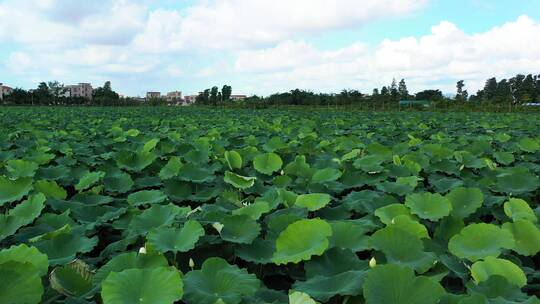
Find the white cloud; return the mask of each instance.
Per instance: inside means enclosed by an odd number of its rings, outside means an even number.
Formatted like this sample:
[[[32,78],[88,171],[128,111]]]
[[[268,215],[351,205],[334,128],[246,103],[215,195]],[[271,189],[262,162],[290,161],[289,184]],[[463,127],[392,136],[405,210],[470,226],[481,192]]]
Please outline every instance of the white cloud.
[[[318,91],[331,90],[335,91],[344,88],[358,88],[366,91],[390,82],[393,77],[406,79],[412,89],[422,89],[428,87],[441,87],[448,92],[454,91],[454,80],[466,79],[470,90],[480,88],[489,76],[510,77],[518,73],[540,73],[540,45],[531,43],[533,37],[540,37],[540,24],[526,16],[521,16],[515,21],[504,24],[482,33],[468,34],[461,30],[454,24],[444,21],[433,27],[430,34],[420,37],[407,37],[397,40],[385,40],[373,48],[358,43],[332,52],[319,50],[303,41],[288,41],[268,49],[241,53],[236,61],[236,69],[240,72],[249,72],[253,74],[249,85],[252,90],[257,90],[257,84],[264,84],[263,93],[273,92],[277,88],[284,90],[301,87]]]
[[[297,37],[302,34],[318,33],[340,29],[357,27],[370,21],[384,17],[390,17],[407,14],[424,6],[428,0],[316,0],[301,0],[287,1],[265,0],[216,0],[212,1],[202,1],[197,5],[190,8],[182,16],[177,12],[159,10],[151,13],[145,31],[136,38],[138,46],[162,51],[177,50],[198,47],[214,49],[239,49],[270,44]]]

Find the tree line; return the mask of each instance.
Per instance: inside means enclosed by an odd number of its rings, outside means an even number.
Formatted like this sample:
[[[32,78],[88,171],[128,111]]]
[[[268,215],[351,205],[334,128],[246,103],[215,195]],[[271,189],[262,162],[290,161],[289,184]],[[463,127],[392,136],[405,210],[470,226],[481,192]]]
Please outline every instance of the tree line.
[[[9,95],[5,95],[3,99],[4,104],[15,105],[32,105],[53,106],[86,105],[109,106],[127,106],[136,104],[135,100],[131,98],[122,98],[113,90],[109,81],[105,82],[103,86],[92,90],[92,99],[78,96],[72,96],[68,94],[69,88],[57,81],[51,81],[49,82],[41,82],[36,89],[26,90],[19,88],[14,88]]]
[[[211,106],[226,105],[256,105],[261,106],[284,105],[352,105],[365,103],[385,107],[391,107],[397,105],[400,100],[425,100],[433,102],[441,102],[471,104],[499,104],[516,105],[540,102],[540,75],[527,74],[527,75],[519,74],[509,79],[503,79],[489,78],[485,83],[484,87],[474,94],[470,95],[463,80],[457,81],[455,94],[445,96],[441,90],[437,89],[423,90],[414,94],[409,93],[405,79],[401,79],[398,83],[394,78],[390,85],[375,89],[369,94],[363,93],[357,90],[346,89],[337,94],[331,93],[315,93],[307,90],[297,89],[283,93],[278,93],[263,97],[255,95],[241,101],[235,101],[231,100],[232,87],[226,84],[220,89],[216,86],[205,90],[196,97],[195,101],[197,105]],[[109,106],[147,105],[162,105],[166,103],[164,99],[149,100],[145,103],[133,98],[122,98],[112,90],[110,82],[106,82],[103,86],[93,90],[91,101],[81,97],[70,97],[65,95],[66,87],[56,81],[46,83],[42,81],[36,89],[27,91],[19,88],[14,89],[12,93],[4,97],[4,103],[20,105],[90,105]]]

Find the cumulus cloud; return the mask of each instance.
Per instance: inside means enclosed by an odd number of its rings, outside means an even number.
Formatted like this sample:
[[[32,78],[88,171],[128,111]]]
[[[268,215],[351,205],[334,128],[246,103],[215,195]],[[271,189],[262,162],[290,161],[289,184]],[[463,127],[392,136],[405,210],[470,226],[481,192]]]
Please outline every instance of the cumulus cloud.
[[[453,92],[455,80],[466,79],[469,90],[481,87],[485,79],[492,76],[507,77],[517,73],[540,71],[540,45],[534,43],[533,37],[540,37],[540,23],[526,16],[480,33],[466,33],[458,25],[444,21],[432,27],[430,34],[393,40],[386,39],[375,45],[359,41],[345,47],[321,50],[307,41],[324,33],[356,29],[374,20],[410,14],[426,6],[429,0],[296,0],[292,1],[250,0],[198,0],[190,7],[180,10],[148,8],[149,0],[0,0],[0,46],[8,44],[13,51],[0,60],[10,73],[21,78],[45,80],[58,77],[60,81],[96,81],[112,80],[126,86],[129,91],[139,94],[143,83],[150,88],[160,82],[177,84],[192,81],[195,91],[203,88],[206,84],[230,79],[234,87],[247,93],[266,94],[300,87],[320,91],[338,91],[343,88],[357,88],[366,92],[389,82],[394,78],[406,78],[411,91],[432,86]]]
[[[338,90],[345,87],[360,88],[365,91],[391,81],[393,77],[406,79],[412,89],[420,89],[428,86],[441,87],[449,92],[454,90],[453,80],[466,79],[470,89],[479,89],[488,77],[495,75],[499,77],[510,77],[517,73],[538,73],[540,69],[540,45],[531,43],[531,37],[540,37],[540,24],[525,15],[516,20],[493,28],[483,33],[467,34],[454,24],[444,21],[432,27],[430,34],[419,37],[407,37],[397,40],[384,40],[380,44],[371,47],[357,43],[347,47],[333,51],[322,51],[302,41],[286,41],[272,48],[241,53],[237,59],[235,66],[238,72],[253,73],[251,88],[256,88],[255,83],[265,83],[265,93],[272,92],[273,88],[290,89],[298,86],[317,90]]]
[[[151,13],[146,29],[137,39],[138,47],[147,47],[155,50],[157,44],[163,50],[180,49],[192,47],[201,47],[215,49],[236,49],[270,44],[297,37],[301,34],[317,33],[359,26],[367,22],[384,17],[390,17],[406,14],[425,6],[428,0],[366,0],[362,1],[352,0],[304,0],[286,1],[264,0],[214,0],[212,1],[202,1],[197,5],[188,9],[183,16],[175,12],[159,10]]]

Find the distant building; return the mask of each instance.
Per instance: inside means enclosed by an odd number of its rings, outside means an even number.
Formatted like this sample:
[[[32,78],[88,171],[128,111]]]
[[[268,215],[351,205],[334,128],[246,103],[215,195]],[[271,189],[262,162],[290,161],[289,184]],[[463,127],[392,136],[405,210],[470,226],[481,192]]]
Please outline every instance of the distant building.
[[[148,92],[146,93],[146,97],[147,99],[156,98],[161,98],[161,92]]]
[[[194,104],[198,95],[187,95],[189,96],[185,96],[184,99],[185,103],[189,105],[192,104]]]
[[[0,100],[3,100],[4,96],[10,95],[12,93],[13,89],[11,87],[3,85],[3,83],[0,83]]]
[[[65,94],[63,95],[66,97],[81,97],[86,99],[91,100],[92,98],[93,89],[91,84],[89,83],[80,83],[76,85],[68,85],[64,87],[67,89]]]
[[[247,99],[247,96],[245,95],[231,95],[230,98],[231,100],[236,101],[241,101]]]
[[[168,102],[180,102],[182,98],[182,92],[180,91],[173,91],[175,92],[171,92],[167,93],[166,98]]]

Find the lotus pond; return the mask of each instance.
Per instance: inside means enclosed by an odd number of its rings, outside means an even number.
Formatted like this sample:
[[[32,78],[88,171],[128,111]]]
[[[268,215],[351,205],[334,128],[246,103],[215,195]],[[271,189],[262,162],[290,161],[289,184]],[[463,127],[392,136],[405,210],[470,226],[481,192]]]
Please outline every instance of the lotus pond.
[[[154,304],[179,303],[199,304],[320,303],[414,304],[539,303],[540,285],[539,175],[540,171],[540,116],[520,114],[449,113],[377,113],[332,111],[218,110],[190,108],[10,108],[0,108],[0,303],[143,303]]]

